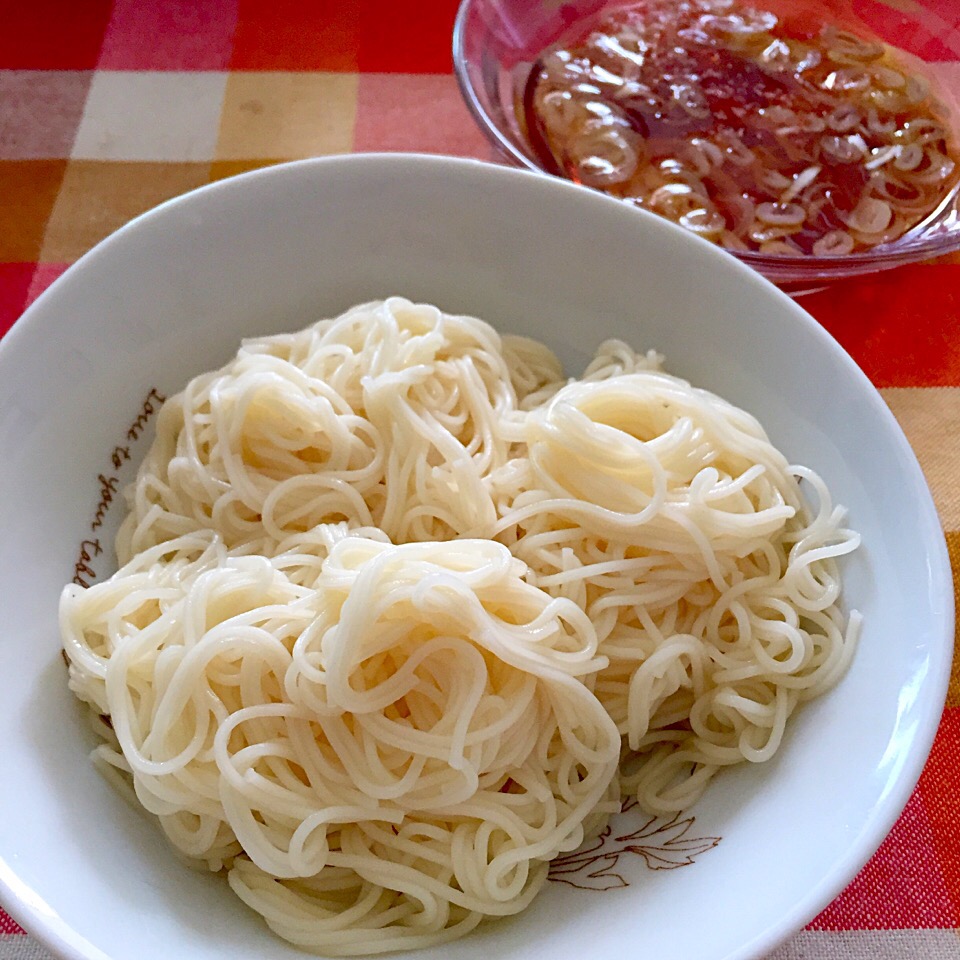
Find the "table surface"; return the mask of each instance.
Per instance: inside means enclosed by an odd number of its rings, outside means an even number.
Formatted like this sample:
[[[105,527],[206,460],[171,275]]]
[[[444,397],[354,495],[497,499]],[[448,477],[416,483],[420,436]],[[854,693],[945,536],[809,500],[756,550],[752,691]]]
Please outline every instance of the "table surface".
[[[4,4],[0,43],[0,337],[39,293],[94,244],[139,213],[173,196],[215,180],[278,161],[352,151],[405,150],[494,158],[463,106],[451,71],[450,38],[457,0],[31,0]],[[841,285],[803,299],[803,304],[848,350],[876,385],[905,430],[930,483],[945,531],[956,584],[960,562],[960,391],[960,254]],[[770,960],[960,959],[960,667],[955,661],[944,718],[920,782],[891,834],[849,888]],[[955,0],[925,0],[944,22],[944,74],[960,85],[960,4]],[[39,960],[50,955],[0,909],[0,960]],[[913,0],[881,0],[893,8]]]

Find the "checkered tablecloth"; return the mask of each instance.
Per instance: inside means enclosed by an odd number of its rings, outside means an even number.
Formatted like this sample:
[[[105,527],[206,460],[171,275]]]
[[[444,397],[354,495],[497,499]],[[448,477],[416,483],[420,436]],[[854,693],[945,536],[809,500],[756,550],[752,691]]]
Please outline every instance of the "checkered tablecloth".
[[[0,0],[0,337],[34,298],[92,245],[144,210],[202,184],[270,163],[309,156],[355,151],[410,150],[491,158],[491,151],[463,108],[451,71],[450,42],[455,0]],[[875,383],[908,434],[934,492],[957,578],[960,553],[960,255],[839,285],[802,302],[841,341]],[[882,847],[847,890],[791,942],[773,954],[776,960],[960,960],[960,667],[955,663],[947,705],[931,757],[903,815]],[[944,81],[960,87],[960,0],[924,0],[942,23],[941,66]],[[0,909],[0,960],[39,960],[50,956]],[[891,8],[915,6],[916,0],[881,0]]]

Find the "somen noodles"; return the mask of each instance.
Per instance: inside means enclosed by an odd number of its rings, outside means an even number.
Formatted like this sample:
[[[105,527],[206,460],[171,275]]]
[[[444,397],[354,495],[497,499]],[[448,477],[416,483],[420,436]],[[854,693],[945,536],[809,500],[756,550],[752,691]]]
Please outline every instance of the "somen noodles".
[[[160,413],[155,440],[126,495],[128,512],[117,541],[120,570],[103,584],[64,589],[60,624],[74,693],[89,705],[102,741],[94,760],[154,815],[178,852],[212,871],[225,871],[232,889],[281,936],[300,947],[338,956],[449,942],[488,918],[517,913],[542,889],[551,860],[599,833],[628,793],[650,812],[671,813],[694,803],[718,769],[774,755],[795,707],[836,684],[851,658],[859,619],[840,612],[838,558],[858,545],[816,473],[788,463],[750,414],[661,370],[661,357],[607,341],[580,379],[567,381],[550,349],[532,340],[500,335],[481,321],[391,297],[294,333],[245,341],[233,362],[191,381]]]

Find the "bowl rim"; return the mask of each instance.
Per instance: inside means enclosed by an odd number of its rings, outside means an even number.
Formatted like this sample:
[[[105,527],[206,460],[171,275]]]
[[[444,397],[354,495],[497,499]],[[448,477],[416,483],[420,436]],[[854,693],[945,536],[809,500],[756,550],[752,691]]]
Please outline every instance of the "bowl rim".
[[[866,274],[949,254],[960,249],[960,222],[957,227],[949,232],[926,237],[911,237],[909,233],[895,243],[849,254],[825,256],[806,255],[765,254],[754,251],[728,250],[732,256],[758,270],[770,279],[786,281],[831,280]],[[455,19],[452,37],[452,56],[455,76],[463,100],[475,123],[502,157],[510,163],[543,176],[558,178],[535,163],[508,138],[483,104],[471,80],[466,51],[469,18],[476,0],[460,0]],[[960,221],[960,178],[927,219],[951,207],[958,207],[956,216]],[[609,6],[623,6],[628,0],[620,0]]]
[[[930,558],[929,579],[934,588],[929,598],[931,633],[927,696],[911,737],[911,749],[847,847],[846,852],[795,905],[728,956],[728,960],[758,959],[790,938],[845,889],[885,839],[905,808],[927,761],[940,721],[948,689],[953,651],[955,597],[951,567],[942,525],[921,469],[909,442],[876,388],[842,346],[807,311],[762,276],[734,258],[723,258],[720,248],[651,213],[634,210],[658,230],[676,232],[724,262],[723,268],[738,273],[741,283],[763,286],[792,316],[790,322],[805,324],[816,337],[828,341],[842,358],[851,375],[866,387],[871,409],[886,423],[904,466],[926,494],[921,505],[923,527],[918,531],[927,542]],[[233,192],[250,180],[284,179],[288,171],[313,169],[328,177],[344,166],[392,167],[390,178],[424,166],[434,166],[434,176],[445,169],[459,175],[529,180],[536,189],[589,196],[591,203],[622,211],[626,208],[616,199],[571,182],[476,159],[431,154],[378,152],[312,158],[270,165],[210,183],[170,199],[137,216],[93,246],[46,289],[0,341],[0,370],[16,360],[18,344],[41,324],[47,302],[91,263],[132,233],[193,202],[195,196]],[[99,949],[77,933],[19,879],[13,866],[0,851],[0,903],[12,918],[53,953],[68,960],[111,960]]]

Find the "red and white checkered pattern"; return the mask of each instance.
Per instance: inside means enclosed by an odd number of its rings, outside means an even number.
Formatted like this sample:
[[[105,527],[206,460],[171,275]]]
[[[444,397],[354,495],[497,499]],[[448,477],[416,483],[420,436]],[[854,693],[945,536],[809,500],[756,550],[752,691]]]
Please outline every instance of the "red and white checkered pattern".
[[[449,44],[457,0],[355,0],[345,3],[305,0],[8,0],[0,26],[0,337],[34,298],[91,246],[134,216],[174,195],[226,176],[282,160],[348,151],[411,150],[492,158],[490,149],[463,107],[451,71]],[[960,559],[960,265],[960,256],[841,284],[804,300],[804,305],[841,341],[883,393],[914,446],[935,494],[957,580]],[[771,960],[960,960],[960,667],[955,665],[946,711],[928,764],[905,812],[880,850],[845,892]],[[855,8],[887,18],[892,40],[938,65],[945,87],[960,90],[960,4],[952,0],[923,0],[935,39],[901,32],[896,10],[918,0],[855,0]],[[48,954],[0,910],[0,960],[39,960]]]

